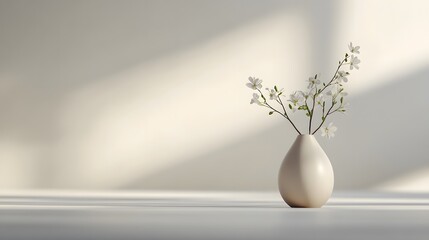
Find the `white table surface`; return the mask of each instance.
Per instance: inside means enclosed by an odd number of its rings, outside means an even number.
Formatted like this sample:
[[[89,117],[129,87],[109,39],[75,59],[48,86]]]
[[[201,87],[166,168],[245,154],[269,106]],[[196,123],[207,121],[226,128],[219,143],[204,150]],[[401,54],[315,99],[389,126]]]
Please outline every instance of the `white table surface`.
[[[0,193],[0,240],[29,239],[33,240],[90,239],[116,239],[120,240],[133,239],[181,239],[185,240],[200,239],[342,239],[429,239],[429,194],[403,194],[360,192],[336,192],[325,207],[318,209],[293,209],[286,206],[277,193],[189,192],[117,192],[109,193],[87,192],[28,192],[26,193]]]

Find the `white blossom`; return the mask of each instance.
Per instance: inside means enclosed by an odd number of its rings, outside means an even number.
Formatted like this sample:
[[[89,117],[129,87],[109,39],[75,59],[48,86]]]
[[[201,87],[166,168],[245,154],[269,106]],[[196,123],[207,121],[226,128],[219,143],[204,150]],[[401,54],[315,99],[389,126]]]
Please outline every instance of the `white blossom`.
[[[321,94],[318,94],[315,100],[315,101],[317,105],[321,105],[322,107],[323,103],[324,101],[325,103],[325,96],[324,98],[323,94],[319,93]]]
[[[357,57],[353,55],[352,55],[350,59],[350,70],[354,70],[352,69],[355,68],[359,70],[359,68],[358,64],[361,62],[359,58],[358,60],[358,57]]]
[[[330,90],[326,93],[326,95],[331,96],[332,96],[333,99],[337,98],[338,96],[340,97],[344,97],[348,95],[348,93],[344,91],[345,90],[337,85],[334,85],[331,90]]]
[[[327,137],[329,139],[334,137],[335,135],[335,133],[334,133],[337,129],[337,127],[333,125],[332,121],[328,126],[323,127],[321,130],[321,136],[323,137]]]
[[[278,92],[274,89],[270,89],[266,88],[266,89],[269,93],[269,96],[270,100],[276,100],[278,96]]]
[[[295,112],[303,102],[304,101],[301,92],[294,92],[294,93],[290,95],[290,99],[288,101],[292,103],[291,105],[292,107],[291,111]]]
[[[349,46],[348,46],[351,53],[355,53],[358,54],[360,53],[359,48],[360,50],[360,46],[355,46],[354,48],[352,42],[350,42]]]
[[[292,104],[297,105],[301,104],[303,101],[303,97],[301,93],[302,92],[295,92],[292,94],[290,94],[290,99],[287,101],[290,101]]]
[[[309,84],[307,88],[310,89],[314,87],[315,86],[319,85],[321,83],[320,80],[319,80],[314,77],[310,77],[308,80]]]
[[[262,87],[262,80],[258,78],[250,77],[248,78],[249,82],[250,83],[246,83],[246,86],[254,90],[259,89],[263,88]]]
[[[315,90],[313,87],[312,89],[309,89],[311,90],[305,92],[303,91],[298,91],[299,94],[301,94],[302,98],[306,99],[311,98],[312,98],[313,94],[314,96]]]
[[[259,99],[259,95],[257,93],[253,93],[253,97],[250,102],[250,104],[253,104],[254,103],[258,105],[263,106],[263,104]]]
[[[337,75],[338,81],[339,83],[344,82],[346,82],[344,83],[348,82],[347,76],[350,75],[346,72],[341,70],[340,72],[339,70]]]

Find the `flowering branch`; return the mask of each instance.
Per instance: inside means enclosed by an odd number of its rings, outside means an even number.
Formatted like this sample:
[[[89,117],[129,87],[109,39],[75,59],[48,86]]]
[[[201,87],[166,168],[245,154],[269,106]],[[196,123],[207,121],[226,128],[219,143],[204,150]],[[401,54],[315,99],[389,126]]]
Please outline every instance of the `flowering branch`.
[[[314,135],[322,126],[323,124],[326,120],[327,116],[331,114],[331,111],[335,104],[333,102],[331,106],[328,110],[326,114],[327,115],[322,115],[322,122],[320,124],[312,134]]]
[[[261,105],[269,108],[275,112],[286,118],[291,124],[300,136],[301,134],[301,133],[289,117],[285,108],[279,96],[281,95],[281,91],[280,93],[275,95],[275,98],[278,103],[281,104],[282,107],[284,111],[284,113],[282,113],[274,108],[270,105],[268,103],[265,97],[261,91],[261,90],[257,88],[256,90],[260,93],[264,101]],[[277,94],[277,88],[275,85],[275,90]],[[273,112],[269,112],[270,115],[274,113]],[[270,97],[271,99],[271,96]]]
[[[249,77],[249,82],[245,85],[259,93],[254,93],[250,103],[266,107],[270,109],[269,116],[276,112],[287,119],[299,135],[302,134],[288,115],[288,111],[296,112],[297,111],[304,111],[307,117],[309,117],[308,134],[315,134],[318,130],[322,128],[322,136],[330,138],[334,136],[337,129],[331,122],[327,127],[322,127],[328,117],[332,114],[338,112],[346,112],[345,107],[349,105],[344,102],[344,98],[348,94],[344,91],[343,84],[348,82],[348,77],[350,73],[340,69],[349,64],[350,70],[359,69],[360,60],[353,54],[359,54],[360,46],[355,46],[351,43],[348,45],[351,56],[346,52],[344,59],[340,61],[332,78],[326,83],[322,83],[322,86],[317,74],[315,76],[308,79],[308,92],[296,91],[290,95],[288,101],[290,102],[287,109],[281,98],[283,93],[283,88],[279,91],[276,85],[273,89],[265,88],[268,92],[269,100],[274,100],[280,105],[282,109],[278,110],[268,103],[267,99],[261,91],[262,85],[262,80],[253,77]],[[321,121],[314,131],[312,131],[312,126],[315,119],[315,110],[318,106],[321,107]],[[326,94],[330,99],[331,104],[326,112],[326,99],[324,95],[324,90],[329,90]],[[310,98],[311,108],[308,102]],[[260,98],[264,99],[261,102]]]
[[[309,123],[309,135],[311,132],[311,128],[313,116],[314,115],[315,101],[317,95],[318,89],[317,91],[317,86],[316,88],[315,95],[313,97],[312,108],[310,112],[309,111],[310,116]],[[317,77],[317,73],[315,77],[316,79]]]
[[[345,57],[339,64],[332,78],[328,83],[328,84],[323,83],[324,87],[318,91],[316,86],[316,92],[313,97],[313,104],[310,117],[309,124],[309,134],[314,134],[314,133],[318,131],[323,124],[326,118],[329,114],[328,114],[332,108],[334,106],[332,105],[328,112],[326,116],[324,116],[324,107],[323,105],[322,121],[321,123],[316,129],[313,133],[311,133],[311,128],[314,111],[315,105],[315,100],[317,95],[322,93],[327,87],[331,86],[332,82],[337,78],[337,75],[339,70],[343,64],[343,63],[347,61],[348,55],[346,52]],[[316,79],[317,77],[317,73],[315,77]]]

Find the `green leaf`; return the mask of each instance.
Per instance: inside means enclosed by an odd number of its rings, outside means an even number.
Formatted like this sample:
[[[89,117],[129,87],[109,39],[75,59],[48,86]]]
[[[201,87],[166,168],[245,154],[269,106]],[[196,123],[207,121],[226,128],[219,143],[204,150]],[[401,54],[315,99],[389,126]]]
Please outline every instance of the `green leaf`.
[[[309,108],[305,105],[303,105],[299,107],[298,110],[306,110]]]
[[[322,117],[322,121],[325,121],[325,117],[323,115]]]
[[[317,79],[317,73],[314,78]]]
[[[348,57],[348,53],[346,53],[345,56],[346,59]]]
[[[323,86],[326,86],[325,82],[324,84],[323,82]]]
[[[274,86],[275,91],[278,92],[277,86]]]
[[[347,58],[346,57],[345,62],[347,62]]]
[[[269,115],[271,115],[275,112],[271,111],[270,110]]]
[[[308,113],[306,113],[306,116],[309,117],[311,115]]]
[[[341,97],[340,100],[341,103],[343,103],[343,97]]]
[[[292,111],[293,108],[291,104],[289,104],[289,107]]]

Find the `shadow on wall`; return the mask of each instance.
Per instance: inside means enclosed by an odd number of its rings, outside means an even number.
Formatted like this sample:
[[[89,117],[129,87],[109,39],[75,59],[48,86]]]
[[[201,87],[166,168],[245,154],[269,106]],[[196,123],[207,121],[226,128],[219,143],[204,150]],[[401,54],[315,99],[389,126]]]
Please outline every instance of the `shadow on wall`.
[[[268,15],[280,9],[295,7],[296,1],[246,2],[245,11],[242,11],[243,1],[220,1],[212,2],[190,1],[171,2],[153,1],[136,1],[120,4],[115,1],[76,1],[72,2],[43,0],[35,2],[20,1],[0,2],[0,30],[2,34],[0,41],[0,109],[2,113],[0,128],[3,136],[14,139],[36,140],[42,145],[46,142],[54,141],[58,138],[57,119],[61,111],[61,105],[66,97],[92,82],[144,63],[176,53],[202,43],[220,34]]]
[[[2,140],[24,146],[9,152],[18,158],[22,151],[29,154],[17,168],[17,172],[23,173],[21,166],[27,166],[26,176],[31,178],[25,186],[44,187],[56,186],[58,169],[62,168],[62,152],[57,143],[65,138],[60,125],[63,107],[69,96],[93,83],[132,67],[183,51],[205,42],[221,34],[270,15],[280,10],[294,8],[298,5],[298,1],[168,1],[130,1],[118,3],[117,1],[54,1],[44,0],[36,2],[16,1],[0,1],[0,31],[2,35],[0,42],[0,129]],[[101,104],[115,104],[113,99],[102,99]],[[12,180],[21,177],[12,176]]]
[[[386,85],[370,91],[351,99],[351,108],[348,114],[344,116],[333,116],[340,129],[336,137],[329,141],[318,138],[322,146],[330,158],[334,167],[336,182],[335,189],[367,189],[378,185],[387,181],[429,166],[428,147],[427,137],[429,133],[429,115],[426,111],[429,101],[429,96],[426,91],[429,87],[429,66],[398,78]],[[283,124],[253,136],[249,136],[229,146],[196,158],[189,159],[178,165],[152,175],[124,185],[123,188],[140,189],[209,190],[273,190],[277,188],[277,177],[278,169],[285,154],[292,143],[294,137],[285,135],[293,132],[290,127]]]

